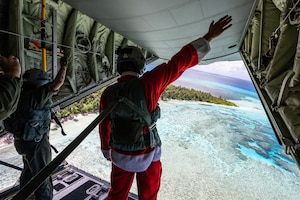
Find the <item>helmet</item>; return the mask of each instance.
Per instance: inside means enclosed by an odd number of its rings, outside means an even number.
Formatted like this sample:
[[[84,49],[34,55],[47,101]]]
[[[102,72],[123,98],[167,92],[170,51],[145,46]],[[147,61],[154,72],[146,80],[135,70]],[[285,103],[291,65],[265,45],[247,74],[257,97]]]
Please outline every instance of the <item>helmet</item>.
[[[26,71],[25,72],[23,75],[23,79],[24,83],[28,84],[33,85],[38,88],[39,87],[46,84],[50,81],[50,77],[49,77],[48,73],[47,73],[42,70],[35,68],[34,68]]]
[[[132,46],[127,46],[120,50],[117,61],[117,70],[119,74],[123,74],[121,73],[125,70],[122,66],[123,63],[128,63],[128,62],[132,63],[134,68],[135,68],[135,72],[136,72],[141,75],[144,72],[145,66],[146,61],[142,52],[138,47]]]

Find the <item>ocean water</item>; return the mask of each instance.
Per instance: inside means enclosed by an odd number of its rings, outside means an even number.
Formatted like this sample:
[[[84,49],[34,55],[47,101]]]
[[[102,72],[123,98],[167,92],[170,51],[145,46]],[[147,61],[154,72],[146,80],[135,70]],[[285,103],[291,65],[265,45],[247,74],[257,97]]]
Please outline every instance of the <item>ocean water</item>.
[[[235,108],[187,102],[164,102],[162,119],[158,122],[158,127],[160,131],[163,143],[163,156],[162,160],[166,165],[164,182],[166,186],[162,186],[165,195],[170,190],[182,199],[215,199],[296,199],[300,198],[299,190],[300,188],[299,170],[292,159],[284,153],[282,147],[278,144],[277,140],[263,111],[256,108],[243,107]],[[174,184],[178,188],[185,188],[183,197],[176,189],[172,190]],[[173,199],[170,195],[161,199]],[[176,176],[177,173],[182,176]],[[169,183],[165,180],[171,180]]]

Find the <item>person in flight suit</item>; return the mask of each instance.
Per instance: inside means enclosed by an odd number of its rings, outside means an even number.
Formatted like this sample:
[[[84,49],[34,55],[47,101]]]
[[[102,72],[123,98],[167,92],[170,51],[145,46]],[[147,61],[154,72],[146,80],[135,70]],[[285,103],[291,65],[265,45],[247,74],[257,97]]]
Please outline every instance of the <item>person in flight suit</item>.
[[[17,125],[12,128],[16,129],[11,131],[14,135],[14,144],[17,151],[23,157],[23,169],[20,178],[20,189],[32,179],[42,169],[49,163],[51,162],[52,157],[51,150],[51,146],[49,142],[49,136],[51,117],[51,113],[52,97],[55,92],[58,91],[63,84],[65,79],[67,68],[67,60],[63,57],[60,61],[61,66],[54,80],[51,81],[48,73],[40,69],[33,68],[26,71],[23,75],[23,82],[21,94],[17,109],[13,116],[15,121],[17,121]],[[40,186],[35,192],[35,198],[38,200],[49,200],[53,199],[53,187],[50,175]]]

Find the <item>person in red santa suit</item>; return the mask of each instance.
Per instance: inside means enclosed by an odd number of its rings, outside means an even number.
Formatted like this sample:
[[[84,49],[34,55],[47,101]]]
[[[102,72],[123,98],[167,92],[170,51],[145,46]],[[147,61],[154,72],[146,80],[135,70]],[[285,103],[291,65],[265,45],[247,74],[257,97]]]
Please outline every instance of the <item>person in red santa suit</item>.
[[[101,112],[112,102],[119,101],[116,107],[99,125],[99,132],[101,143],[101,150],[104,156],[107,160],[112,161],[111,182],[111,187],[108,195],[107,200],[127,200],[135,175],[137,183],[138,193],[139,200],[156,200],[158,194],[162,172],[161,155],[161,142],[156,128],[155,123],[160,116],[160,110],[158,104],[159,99],[165,88],[181,76],[184,71],[198,64],[210,50],[210,46],[209,42],[221,34],[231,26],[232,17],[227,15],[216,22],[212,21],[206,34],[183,47],[179,52],[172,57],[168,63],[164,63],[145,73],[145,59],[140,49],[134,46],[127,46],[119,51],[117,63],[117,71],[121,75],[117,83],[110,86],[105,89],[101,97],[99,111]]]

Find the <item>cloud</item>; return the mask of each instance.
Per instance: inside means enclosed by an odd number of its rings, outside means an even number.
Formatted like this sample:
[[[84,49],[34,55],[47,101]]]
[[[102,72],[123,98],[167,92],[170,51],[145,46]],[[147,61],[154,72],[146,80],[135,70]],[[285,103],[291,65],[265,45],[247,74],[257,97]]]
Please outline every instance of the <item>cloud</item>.
[[[194,67],[192,69],[200,71],[212,73],[220,75],[232,77],[241,79],[249,81],[251,81],[247,70],[243,62],[244,61],[219,61],[221,62],[216,62],[206,65],[201,65],[201,64]],[[152,69],[156,66],[151,65],[147,65],[146,70],[147,71]]]
[[[212,73],[226,76],[238,78],[245,80],[251,80],[249,76],[248,72],[243,62],[244,61],[219,61],[221,62],[216,62],[211,64],[205,65],[198,65],[192,68],[195,70],[197,70]]]

